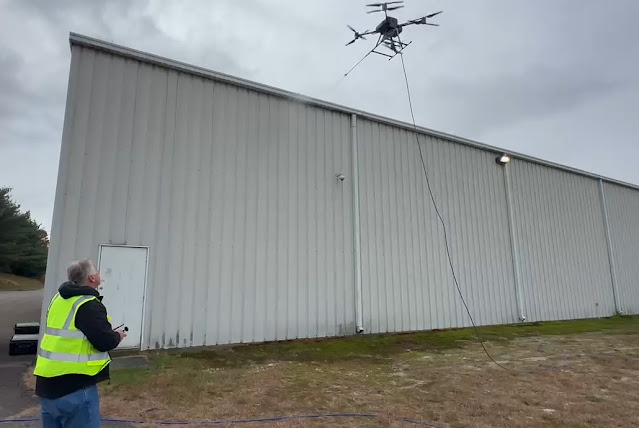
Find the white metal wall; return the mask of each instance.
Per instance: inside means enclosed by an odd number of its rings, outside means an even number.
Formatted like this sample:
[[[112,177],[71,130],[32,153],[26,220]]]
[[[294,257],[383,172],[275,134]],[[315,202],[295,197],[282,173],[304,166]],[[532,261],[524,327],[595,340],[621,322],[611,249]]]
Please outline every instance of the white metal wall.
[[[609,227],[613,252],[617,286],[622,310],[627,314],[639,314],[639,192],[635,190],[609,183],[604,183],[604,191],[608,215]]]
[[[507,166],[511,168],[514,224],[519,241],[524,311],[528,321],[572,319],[614,315],[615,311],[606,243],[603,214],[597,180],[536,164],[515,159]]]
[[[351,113],[336,106],[306,104],[265,88],[257,90],[207,77],[203,71],[179,66],[179,71],[139,54],[74,44],[45,290],[46,302],[65,278],[66,263],[81,257],[97,258],[98,244],[140,245],[150,247],[143,348],[179,347],[353,334],[355,328]],[[516,158],[507,167],[511,184],[507,188],[504,167],[495,164],[495,151],[421,133],[420,139],[434,195],[447,227],[453,263],[464,295],[478,325],[512,323],[519,321],[506,194],[509,187],[520,270],[523,308],[528,321],[611,316],[615,310],[599,182],[594,178]],[[430,200],[412,129],[361,113],[357,121],[359,164],[363,318],[365,333],[394,332],[466,326],[470,323],[456,290],[446,257],[443,233]],[[604,184],[620,299],[626,312],[639,313],[639,262],[639,191],[608,183]],[[347,177],[343,183],[335,178],[340,172]]]
[[[395,332],[469,325],[469,320],[456,290],[446,257],[443,234],[428,194],[414,133],[409,131],[366,120],[358,120],[358,142],[360,177],[360,197],[362,237],[362,272],[365,332]],[[495,162],[495,154],[422,135],[420,139],[435,198],[447,226],[452,258],[461,288],[477,324],[516,323],[517,315],[503,172]]]
[[[96,258],[99,243],[150,246],[144,342],[150,348],[245,342],[352,334],[354,330],[351,157],[350,116],[271,96],[83,47],[73,46],[72,64],[46,288],[48,299],[64,279],[66,263],[81,256]],[[336,173],[344,173],[348,181],[338,182]]]

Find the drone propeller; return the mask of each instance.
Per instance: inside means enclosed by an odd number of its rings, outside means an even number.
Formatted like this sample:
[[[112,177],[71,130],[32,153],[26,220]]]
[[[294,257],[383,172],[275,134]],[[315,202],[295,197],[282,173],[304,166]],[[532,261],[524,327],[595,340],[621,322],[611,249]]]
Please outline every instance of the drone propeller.
[[[405,7],[403,6],[398,6],[396,7],[390,7],[386,9],[379,9],[373,10],[366,12],[369,14],[373,13],[390,11],[394,10]]]
[[[393,4],[397,4],[404,3],[404,1],[403,0],[401,1],[394,1],[382,3],[379,3],[367,4],[367,6],[376,7],[382,7],[386,5]]]
[[[403,5],[389,7],[389,5],[396,4],[402,4],[403,0],[401,1],[394,1],[381,3],[377,3],[367,4],[368,7],[380,7],[381,9],[369,11],[366,13],[371,14],[369,13],[384,12],[394,10],[404,7]]]
[[[346,26],[350,29],[350,30],[354,32],[355,38],[350,42],[345,45],[347,46],[353,43],[358,39],[360,38],[366,40],[366,39],[363,35],[358,32],[352,27],[349,25]],[[366,33],[369,31],[367,30],[364,32]]]
[[[442,13],[444,11],[440,11],[423,17],[421,18],[409,21],[408,24],[428,25],[435,26],[439,26],[439,24],[436,24],[427,22],[427,19],[433,17]]]

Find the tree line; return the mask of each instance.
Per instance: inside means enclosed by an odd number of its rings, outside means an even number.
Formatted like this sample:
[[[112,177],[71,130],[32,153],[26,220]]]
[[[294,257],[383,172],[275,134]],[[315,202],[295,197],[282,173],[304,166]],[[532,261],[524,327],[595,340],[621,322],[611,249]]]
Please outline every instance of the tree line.
[[[11,199],[11,188],[5,187],[0,187],[0,272],[13,274],[26,277],[42,277],[46,269],[49,242],[47,232],[37,223],[32,219],[29,211],[21,212],[21,207]]]

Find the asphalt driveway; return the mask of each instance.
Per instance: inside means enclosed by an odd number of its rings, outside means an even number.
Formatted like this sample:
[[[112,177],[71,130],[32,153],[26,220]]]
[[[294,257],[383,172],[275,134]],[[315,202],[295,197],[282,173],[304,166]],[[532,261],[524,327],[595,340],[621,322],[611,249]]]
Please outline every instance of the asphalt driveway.
[[[35,290],[33,291],[0,291],[0,418],[6,418],[37,404],[32,391],[25,391],[22,381],[22,375],[34,361],[35,356],[30,355],[24,356],[9,356],[9,342],[13,334],[14,323],[23,322],[39,321],[41,309],[43,290]]]
[[[26,409],[38,405],[37,399],[32,391],[26,391],[22,379],[24,372],[32,369],[32,365],[35,360],[35,355],[19,356],[9,356],[9,343],[12,336],[15,323],[24,322],[40,321],[40,317],[43,294],[43,289],[33,291],[0,291],[0,419],[9,418]],[[41,422],[27,422],[21,423],[14,422],[7,424],[0,424],[0,428],[6,427],[17,428],[32,428],[41,426]],[[121,428],[130,427],[130,424],[118,423],[103,423],[102,426],[106,428]]]

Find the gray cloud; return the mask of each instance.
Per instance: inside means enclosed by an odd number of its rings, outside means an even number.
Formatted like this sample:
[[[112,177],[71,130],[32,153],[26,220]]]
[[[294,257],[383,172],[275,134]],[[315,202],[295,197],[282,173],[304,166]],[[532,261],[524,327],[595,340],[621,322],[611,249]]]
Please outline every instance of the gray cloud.
[[[481,135],[488,130],[519,123],[528,119],[543,116],[548,116],[571,109],[580,104],[619,88],[623,82],[609,80],[608,76],[586,76],[582,78],[557,71],[541,68],[532,68],[518,73],[508,74],[497,72],[494,75],[472,80],[462,81],[445,77],[434,81],[430,95],[443,101],[440,105],[439,114],[451,118],[466,118],[466,120],[450,122],[450,127],[454,127],[456,132],[466,135]]]
[[[27,92],[19,83],[17,79],[18,67],[19,58],[8,53],[0,53],[0,70],[2,70],[0,74],[0,98],[3,102],[0,102],[0,119],[4,124],[11,118],[19,115],[18,110],[14,107],[26,98]]]
[[[85,1],[79,0],[0,1],[0,163],[0,185],[13,186],[16,199],[48,228],[52,211],[70,58],[67,33],[73,31],[167,57],[402,120],[410,120],[400,62],[371,55],[348,79],[341,76],[371,48],[372,39],[347,47],[343,45],[353,37],[346,24],[361,30],[374,28],[381,16],[365,14],[364,1],[324,0],[320,2],[281,0],[208,1],[138,0]],[[410,0],[395,15],[401,20],[444,9],[445,13],[436,18],[442,27],[410,27],[402,35],[413,43],[405,53],[417,120],[422,125],[637,183],[639,174],[633,162],[639,155],[635,140],[639,130],[635,117],[639,107],[639,57],[637,53],[639,2],[628,0],[604,2],[578,0],[522,2],[499,0],[464,1]]]

